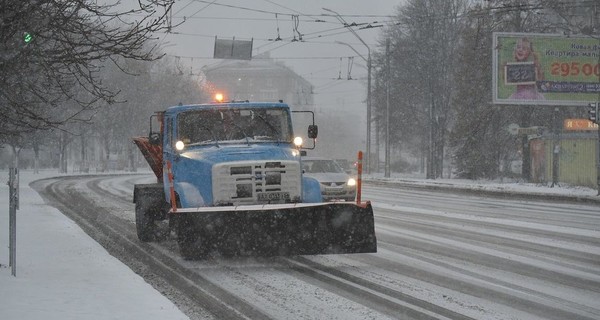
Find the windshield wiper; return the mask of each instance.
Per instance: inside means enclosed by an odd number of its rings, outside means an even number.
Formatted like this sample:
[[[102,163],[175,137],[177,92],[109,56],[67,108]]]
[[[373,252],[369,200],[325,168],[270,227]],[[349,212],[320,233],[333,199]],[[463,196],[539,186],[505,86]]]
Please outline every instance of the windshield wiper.
[[[212,129],[205,125],[200,125],[199,127],[209,132],[212,137],[212,140],[207,140],[190,143],[190,145],[199,145],[204,144],[207,142],[214,141],[215,145],[220,148],[218,139]]]
[[[261,115],[257,115],[257,117],[263,121],[269,128],[270,129],[275,133],[275,137],[278,144],[280,141],[279,136],[280,136],[279,132],[275,126],[274,126],[262,116]]]
[[[243,134],[247,144],[250,146],[250,144],[248,136],[245,132],[243,128],[236,123],[235,121],[231,121],[231,124]]]

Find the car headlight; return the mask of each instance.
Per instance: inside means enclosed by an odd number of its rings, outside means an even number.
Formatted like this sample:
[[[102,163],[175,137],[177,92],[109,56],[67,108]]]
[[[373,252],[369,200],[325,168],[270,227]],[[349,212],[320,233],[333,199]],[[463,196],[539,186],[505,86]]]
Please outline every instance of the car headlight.
[[[350,186],[355,186],[356,184],[356,180],[353,178],[349,178],[347,182],[347,185]]]

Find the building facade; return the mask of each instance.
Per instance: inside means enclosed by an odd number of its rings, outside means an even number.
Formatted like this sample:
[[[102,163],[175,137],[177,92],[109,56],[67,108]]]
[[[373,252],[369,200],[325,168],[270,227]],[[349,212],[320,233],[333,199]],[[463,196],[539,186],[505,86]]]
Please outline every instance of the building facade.
[[[211,93],[219,92],[224,94],[225,100],[277,102],[281,100],[289,104],[292,110],[314,110],[313,87],[309,82],[283,64],[267,57],[258,57],[251,60],[226,60],[215,66],[202,68],[205,76],[205,88]]]

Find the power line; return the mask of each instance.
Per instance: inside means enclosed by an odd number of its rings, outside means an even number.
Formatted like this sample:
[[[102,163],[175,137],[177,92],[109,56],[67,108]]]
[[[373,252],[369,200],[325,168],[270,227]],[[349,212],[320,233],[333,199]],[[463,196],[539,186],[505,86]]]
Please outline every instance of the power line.
[[[324,43],[331,44],[331,42],[327,42],[311,41],[312,40],[325,38],[351,32],[347,27],[339,27],[337,28],[327,29],[309,33],[305,34],[301,42],[316,43]],[[252,39],[260,41],[264,41],[269,42],[267,45],[273,42],[294,42],[292,37],[282,37],[276,41],[275,39],[271,38],[259,38],[253,37]],[[189,33],[183,32],[173,31],[169,34],[188,36],[196,37],[213,38],[216,36],[214,35],[194,33]],[[343,30],[339,32],[333,32],[339,30]]]
[[[293,15],[292,13],[272,11],[265,10],[239,6],[226,4],[215,3],[214,5],[232,8],[254,12],[271,14],[272,15],[276,14],[283,15]],[[372,17],[370,18],[379,17],[392,17],[388,15],[341,15],[347,17]],[[300,14],[303,16],[311,17],[312,16],[323,16],[323,14],[302,14],[297,11],[293,9],[285,8],[295,13],[293,14]],[[209,1],[203,0],[194,0],[197,2],[206,3],[210,3]],[[280,5],[269,1],[267,1],[275,5],[284,7]]]
[[[337,60],[341,58],[338,55],[337,57],[331,56],[313,56],[311,57],[272,57],[268,58],[254,57],[253,60],[267,60],[271,59],[276,60],[276,59],[295,60]],[[180,55],[166,54],[168,56],[177,58],[194,59],[213,59],[213,57],[211,56],[201,57],[203,56],[184,56]],[[353,58],[357,56],[355,56],[345,56],[342,58]]]
[[[220,6],[225,7],[242,10],[260,13],[262,13],[274,15],[274,14],[289,15],[288,13],[284,13],[280,12],[263,10],[259,9],[254,9],[252,8],[239,6],[226,4],[219,3],[215,3],[216,6]],[[205,3],[209,3],[209,1],[199,0],[195,0],[196,2]]]
[[[191,15],[189,16],[192,17],[193,17],[198,13],[202,11],[215,3],[218,0],[213,0],[212,2],[208,3],[203,7],[198,10]]]
[[[562,9],[587,8],[591,8],[597,5],[597,0],[571,1],[561,1],[553,2],[552,5],[536,4],[511,4],[484,8],[485,11],[507,12],[520,11],[529,11],[551,9],[558,7]],[[216,0],[212,1],[202,0],[195,0],[195,2],[205,3],[210,5],[219,6],[254,12],[272,15],[285,15],[292,16],[297,15],[311,18],[312,20],[301,20],[305,22],[334,23],[314,17],[332,16],[328,14],[308,14],[302,13],[294,9],[286,7],[269,0],[264,1],[291,11],[294,13],[265,10],[219,3],[215,3]],[[391,21],[375,21],[367,23],[350,23],[344,27],[366,25],[376,23],[390,23],[400,25],[405,23],[399,22],[393,22],[397,17],[389,15],[376,15],[354,14],[339,14],[343,17],[354,18],[387,18],[393,20]],[[222,19],[253,20],[262,20],[271,21],[275,19],[269,19],[225,17],[203,17],[203,19]],[[472,14],[471,12],[456,16],[456,18],[462,18]],[[435,20],[435,15],[427,15],[421,17],[434,18]],[[440,16],[439,19],[447,19],[443,16]],[[174,17],[177,18],[189,18],[187,17]]]
[[[263,0],[265,1],[288,10],[294,13],[265,10],[219,3],[215,3],[216,0],[211,1],[203,0],[192,0],[186,5],[174,14],[173,18],[188,19],[205,19],[238,20],[261,21],[273,21],[277,19],[269,18],[255,18],[233,17],[195,17],[193,16],[210,5],[219,6],[248,11],[273,15],[302,16],[311,18],[311,20],[299,20],[303,22],[339,24],[337,23],[324,20],[315,17],[332,16],[328,14],[306,14],[276,3],[270,0]],[[520,11],[530,11],[559,8],[564,9],[587,8],[592,8],[597,5],[597,0],[585,0],[581,1],[573,0],[572,1],[564,0],[562,1],[552,2],[551,5],[539,4],[507,4],[500,6],[490,6],[483,8],[486,11],[507,12]],[[372,24],[376,23],[393,24],[400,25],[405,23],[394,21],[399,17],[388,15],[345,14],[339,14],[343,17],[354,18],[386,18],[391,19],[386,21],[375,21],[360,23],[349,23],[346,27]],[[198,2],[208,4],[190,16],[175,16],[194,2]],[[460,18],[473,14],[471,12],[456,16]],[[420,17],[435,18],[435,15],[426,15]],[[447,19],[443,15],[439,19]],[[137,16],[133,13],[132,16]]]
[[[331,44],[331,42],[320,42],[315,40],[352,32],[354,27],[369,26],[373,23],[380,23],[375,21],[368,23],[354,23],[344,24],[340,27],[316,31],[311,33],[303,34],[302,42],[315,43],[324,43]],[[270,0],[264,0],[267,2],[297,13],[297,15],[282,12],[270,11],[232,5],[216,3],[216,0],[210,1],[197,0],[194,2],[207,3],[201,10],[211,5],[220,6],[268,14],[298,16],[305,16],[312,17],[298,11],[278,4]],[[490,11],[503,12],[520,11],[548,9],[552,8],[537,4],[519,4],[515,5],[505,5],[485,8],[486,12]],[[276,39],[268,38],[254,38],[255,40],[268,42],[254,49],[258,50],[270,46],[277,42],[281,41],[283,45],[264,51],[269,52],[273,51],[297,41],[295,32],[294,37],[282,37],[278,36]],[[568,2],[570,1],[556,2],[553,4],[563,5],[569,8],[591,7],[592,5],[596,5],[596,1],[591,0],[589,1]],[[177,32],[172,32],[172,34],[190,36],[213,38],[213,35]],[[252,20],[262,20],[257,18],[210,17],[209,18],[216,19],[232,19],[241,20],[245,19]],[[384,22],[395,25],[409,25],[409,22],[388,21]],[[462,18],[473,15],[472,11],[466,13],[452,18]],[[427,15],[427,18],[442,19],[446,19],[448,17],[432,15]],[[373,15],[343,15],[347,17],[373,17]],[[324,20],[316,19],[312,21],[307,22],[332,23]],[[189,2],[184,8],[190,5],[193,2]],[[332,16],[322,14],[318,16]],[[274,19],[261,19],[271,21]],[[378,16],[381,17],[391,17],[389,16]],[[344,31],[336,32],[340,30]]]
[[[173,16],[174,16],[189,6],[195,1],[191,0],[190,0],[187,5],[186,5],[178,10],[178,11],[173,14]]]

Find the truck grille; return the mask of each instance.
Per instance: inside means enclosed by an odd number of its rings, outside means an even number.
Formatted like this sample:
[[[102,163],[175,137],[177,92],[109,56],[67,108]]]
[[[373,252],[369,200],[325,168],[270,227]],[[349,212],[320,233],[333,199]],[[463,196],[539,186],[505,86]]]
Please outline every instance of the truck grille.
[[[244,161],[215,164],[212,169],[213,177],[213,193],[214,205],[237,205],[279,203],[299,202],[301,193],[301,182],[299,161]]]

